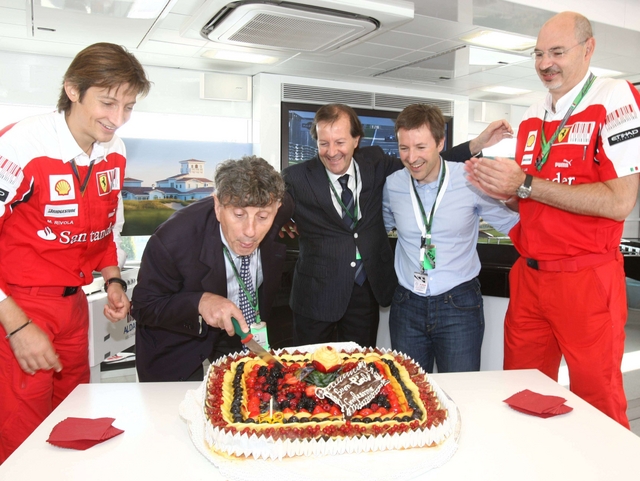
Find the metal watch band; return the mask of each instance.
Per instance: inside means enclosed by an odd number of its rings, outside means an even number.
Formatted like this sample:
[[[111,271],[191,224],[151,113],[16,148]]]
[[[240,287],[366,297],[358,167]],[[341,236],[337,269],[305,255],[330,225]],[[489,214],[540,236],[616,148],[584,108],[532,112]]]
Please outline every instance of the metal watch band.
[[[526,174],[525,180],[523,184],[519,186],[516,192],[517,196],[522,199],[525,199],[529,197],[531,193],[531,187],[533,176],[529,174]]]

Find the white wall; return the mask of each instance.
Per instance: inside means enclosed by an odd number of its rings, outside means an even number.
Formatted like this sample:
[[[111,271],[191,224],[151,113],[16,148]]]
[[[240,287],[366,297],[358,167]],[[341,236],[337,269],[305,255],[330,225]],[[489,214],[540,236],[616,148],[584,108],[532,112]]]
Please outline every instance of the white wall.
[[[150,94],[136,104],[136,111],[238,118],[251,118],[252,113],[251,102],[240,102],[205,100],[199,99],[201,71],[148,66],[144,68],[153,84]],[[14,104],[55,108],[62,84],[62,78],[71,60],[70,58],[4,52],[0,52],[0,104]]]

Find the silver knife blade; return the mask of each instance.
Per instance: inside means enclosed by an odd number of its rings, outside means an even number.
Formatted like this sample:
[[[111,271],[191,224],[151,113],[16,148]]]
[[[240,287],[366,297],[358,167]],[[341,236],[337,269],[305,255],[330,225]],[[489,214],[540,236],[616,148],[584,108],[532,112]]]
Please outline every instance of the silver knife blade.
[[[248,349],[257,355],[263,360],[268,363],[272,362],[276,364],[280,365],[281,368],[285,368],[276,358],[253,339],[249,339],[251,340],[244,342]]]

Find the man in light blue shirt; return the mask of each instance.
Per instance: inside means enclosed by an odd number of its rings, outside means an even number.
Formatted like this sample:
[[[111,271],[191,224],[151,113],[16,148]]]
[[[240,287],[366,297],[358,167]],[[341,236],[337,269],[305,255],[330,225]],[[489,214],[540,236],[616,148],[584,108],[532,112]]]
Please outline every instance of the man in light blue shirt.
[[[444,146],[445,121],[438,107],[415,103],[405,108],[396,121],[396,131],[401,159],[405,167],[388,177],[383,192],[383,216],[387,230],[397,228],[398,238],[395,254],[395,267],[399,283],[392,300],[389,322],[392,347],[414,358],[427,372],[433,372],[434,359],[439,372],[477,371],[480,367],[481,346],[484,332],[483,303],[478,276],[481,267],[476,248],[480,216],[500,232],[508,233],[520,218],[504,204],[489,197],[470,185],[465,177],[463,164],[445,162],[439,155]]]

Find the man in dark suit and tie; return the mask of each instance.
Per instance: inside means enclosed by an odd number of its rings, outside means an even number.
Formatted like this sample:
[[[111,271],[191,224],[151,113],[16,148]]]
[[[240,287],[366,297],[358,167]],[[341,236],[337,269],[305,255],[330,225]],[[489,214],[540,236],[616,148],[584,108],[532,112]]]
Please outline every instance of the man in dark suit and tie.
[[[319,108],[309,131],[318,144],[318,154],[308,161],[288,167],[283,173],[287,189],[296,203],[293,217],[299,236],[299,255],[294,273],[290,304],[293,313],[294,345],[330,342],[334,340],[356,342],[362,346],[375,346],[379,319],[379,306],[389,306],[397,282],[392,253],[382,217],[382,191],[387,176],[404,167],[400,160],[387,155],[377,146],[358,149],[359,139],[365,135],[360,120],[352,108],[342,104],[330,104]],[[510,134],[511,129],[506,121],[496,121],[475,139],[441,154],[446,160],[464,161]]]
[[[178,381],[203,379],[203,361],[243,349],[236,335],[230,318],[235,317],[244,331],[248,331],[247,325],[269,320],[270,309],[279,287],[286,250],[285,245],[275,241],[283,222],[290,220],[292,212],[290,197],[286,196],[283,179],[265,160],[255,157],[246,157],[237,161],[230,160],[219,165],[215,175],[216,192],[213,197],[205,198],[177,212],[157,229],[148,242],[143,255],[137,284],[132,295],[132,313],[136,321],[136,366],[140,381]]]

